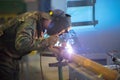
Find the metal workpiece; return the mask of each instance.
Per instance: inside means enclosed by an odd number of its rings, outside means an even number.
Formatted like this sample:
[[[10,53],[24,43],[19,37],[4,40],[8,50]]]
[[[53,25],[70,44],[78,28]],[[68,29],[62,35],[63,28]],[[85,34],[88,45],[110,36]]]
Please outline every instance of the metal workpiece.
[[[74,71],[75,69],[76,71],[81,73],[82,72],[84,71],[80,68],[83,67],[85,70],[86,68],[87,73],[86,71],[87,74],[88,72],[89,71],[95,74],[95,76],[93,75],[89,76],[93,78],[94,76],[94,79],[91,80],[99,80],[99,79],[102,80],[120,80],[118,79],[119,77],[119,73],[115,70],[110,69],[105,67],[102,65],[87,58],[79,55],[77,54],[73,54],[71,57],[72,62],[76,64],[78,66],[82,66],[78,68],[79,67],[74,67],[76,66],[72,64],[72,66],[70,63],[70,67],[73,67]],[[98,79],[96,79],[97,78],[98,76]],[[97,74],[97,77],[96,76]]]
[[[69,79],[72,80],[104,80],[102,74],[96,74],[93,72],[87,69],[82,66],[78,66],[77,64],[71,63],[69,65],[68,63],[69,69]]]
[[[68,64],[68,62],[66,63],[62,61],[62,59],[59,59],[61,57],[57,58],[58,62],[54,63],[50,63],[49,66],[50,67],[58,67],[58,70],[59,80],[63,80],[62,75],[63,75],[62,72],[62,67],[68,65],[69,67],[69,79],[72,80],[119,80],[120,76],[119,72],[118,72],[115,70],[108,68],[103,65],[92,60],[87,58],[75,53],[73,53],[68,59],[67,57],[69,56],[66,56],[63,58],[64,60],[64,58],[69,60],[70,58],[70,62]],[[48,53],[46,55],[50,57],[56,57],[54,56],[50,56],[53,54],[49,53],[49,55],[47,55]]]

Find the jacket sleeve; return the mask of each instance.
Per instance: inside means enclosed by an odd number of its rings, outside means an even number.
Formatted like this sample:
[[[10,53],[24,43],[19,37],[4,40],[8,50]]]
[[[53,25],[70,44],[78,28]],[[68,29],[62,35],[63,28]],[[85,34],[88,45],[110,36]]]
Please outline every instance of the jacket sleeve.
[[[43,39],[35,39],[35,35],[36,23],[34,19],[28,19],[26,20],[21,24],[17,30],[16,38],[15,42],[15,46],[16,50],[20,52],[22,54],[23,53],[27,53],[32,51],[33,50],[41,50],[47,46],[46,41]]]

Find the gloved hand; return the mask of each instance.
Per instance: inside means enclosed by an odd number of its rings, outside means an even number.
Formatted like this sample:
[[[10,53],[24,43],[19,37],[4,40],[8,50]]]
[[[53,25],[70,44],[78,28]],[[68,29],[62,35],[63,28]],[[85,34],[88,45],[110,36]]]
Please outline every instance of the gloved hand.
[[[40,50],[38,51],[42,50],[50,48],[48,47],[53,47],[57,42],[59,38],[59,36],[55,35],[53,35],[45,39],[39,40],[40,39],[36,39],[36,41],[34,45],[35,47],[32,48],[35,50]]]
[[[50,51],[57,57],[61,56],[61,47],[51,46],[48,47],[49,51]]]
[[[49,37],[50,38],[45,39],[47,45],[50,46],[54,46],[57,42],[59,38],[59,36],[57,35],[53,35]]]
[[[64,59],[68,59],[69,55],[67,55],[67,53],[64,47],[56,46],[54,46],[50,47],[52,46],[48,47],[49,51],[50,51],[54,54],[58,61],[62,61]]]

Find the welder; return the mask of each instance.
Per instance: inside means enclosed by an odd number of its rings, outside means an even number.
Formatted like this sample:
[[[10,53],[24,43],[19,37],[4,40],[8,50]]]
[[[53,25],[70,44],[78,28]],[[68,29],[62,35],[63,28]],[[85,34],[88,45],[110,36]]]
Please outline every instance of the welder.
[[[29,12],[24,13],[17,16],[13,19],[7,23],[3,24],[4,27],[7,27],[3,29],[2,33],[0,37],[0,80],[19,80],[19,62],[23,56],[24,56],[30,53],[31,51],[36,50],[43,51],[47,49],[51,49],[49,50],[52,51],[56,42],[58,41],[60,35],[66,32],[70,29],[71,25],[70,19],[70,15],[66,14],[64,11],[56,9],[57,10],[53,10],[52,13],[42,12],[37,11]],[[44,38],[44,34],[46,33],[50,36],[48,38]]]

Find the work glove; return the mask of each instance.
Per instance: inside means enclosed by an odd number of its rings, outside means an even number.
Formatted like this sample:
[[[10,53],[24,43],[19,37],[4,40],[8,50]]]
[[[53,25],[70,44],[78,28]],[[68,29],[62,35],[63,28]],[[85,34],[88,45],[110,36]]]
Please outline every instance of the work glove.
[[[45,40],[47,46],[49,47],[50,46],[54,46],[57,42],[59,40],[59,36],[57,35],[53,35],[51,36],[46,39]]]
[[[43,51],[47,49],[49,49],[49,47],[53,47],[57,42],[59,38],[59,36],[55,35],[53,35],[45,39],[39,40],[40,39],[36,40],[36,41],[34,45],[36,47],[33,48],[34,50]]]

